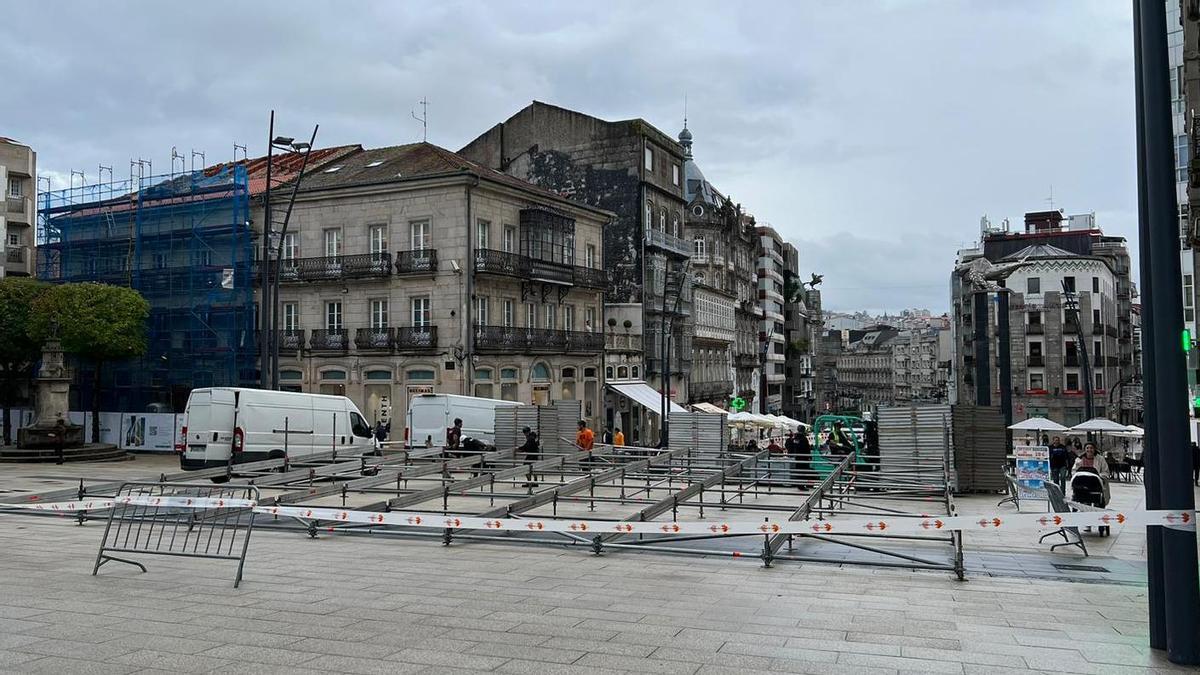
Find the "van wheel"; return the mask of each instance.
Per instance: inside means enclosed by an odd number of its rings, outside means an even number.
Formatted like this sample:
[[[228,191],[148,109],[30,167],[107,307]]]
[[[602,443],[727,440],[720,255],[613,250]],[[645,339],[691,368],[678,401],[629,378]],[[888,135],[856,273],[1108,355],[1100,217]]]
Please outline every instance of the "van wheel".
[[[210,477],[211,482],[218,484],[223,484],[229,482],[229,476],[225,475],[221,476]]]

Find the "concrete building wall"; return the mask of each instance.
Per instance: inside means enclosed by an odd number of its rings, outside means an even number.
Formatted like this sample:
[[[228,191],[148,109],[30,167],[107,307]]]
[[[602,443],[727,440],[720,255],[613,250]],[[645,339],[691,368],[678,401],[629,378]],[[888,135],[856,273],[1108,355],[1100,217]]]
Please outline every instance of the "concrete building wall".
[[[0,276],[32,276],[34,272],[37,204],[36,153],[29,147],[5,138],[0,138],[0,193],[4,198],[0,206]]]

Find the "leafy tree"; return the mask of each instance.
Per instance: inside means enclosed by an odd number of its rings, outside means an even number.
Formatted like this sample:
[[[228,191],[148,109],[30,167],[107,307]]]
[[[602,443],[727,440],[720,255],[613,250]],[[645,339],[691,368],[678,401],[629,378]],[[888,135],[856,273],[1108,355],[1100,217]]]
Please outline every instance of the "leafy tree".
[[[47,289],[46,284],[27,277],[0,277],[0,404],[3,408],[3,443],[8,444],[12,442],[11,408],[14,403],[19,381],[29,378],[40,353],[41,342],[36,335],[30,332],[30,319],[35,299]]]
[[[129,359],[143,355],[147,349],[146,322],[149,315],[149,304],[137,291],[127,288],[91,283],[54,285],[35,300],[32,321],[33,331],[38,335],[48,335],[55,322],[64,351],[92,362],[94,375],[92,394],[92,442],[99,442],[100,383],[103,364],[108,361]]]

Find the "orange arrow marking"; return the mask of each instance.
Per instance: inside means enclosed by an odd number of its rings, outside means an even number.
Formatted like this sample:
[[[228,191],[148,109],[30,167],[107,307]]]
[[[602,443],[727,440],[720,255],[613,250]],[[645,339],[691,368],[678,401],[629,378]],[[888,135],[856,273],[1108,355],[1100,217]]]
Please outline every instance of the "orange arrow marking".
[[[719,532],[726,533],[729,529],[729,525],[723,523],[719,525],[713,525],[709,527],[710,531],[715,532],[713,533]]]
[[[540,530],[544,529],[544,523],[540,522],[532,522],[527,524],[526,528],[533,530]]]
[[[827,523],[815,523],[812,527],[813,532],[819,532],[823,531],[828,532],[833,529],[831,523],[825,522]]]
[[[408,517],[406,521],[412,524],[418,525],[423,521],[418,515],[413,517]]]
[[[671,524],[666,524],[662,525],[660,529],[664,532],[670,533],[671,531],[676,533],[680,531],[679,525],[673,523]]]
[[[633,524],[625,524],[619,523],[614,526],[618,531],[629,532],[633,530]]]

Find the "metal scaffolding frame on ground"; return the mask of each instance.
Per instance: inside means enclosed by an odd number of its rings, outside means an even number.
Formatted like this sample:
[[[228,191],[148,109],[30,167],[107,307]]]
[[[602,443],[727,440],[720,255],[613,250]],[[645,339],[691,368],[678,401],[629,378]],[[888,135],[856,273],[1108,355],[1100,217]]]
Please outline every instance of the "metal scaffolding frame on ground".
[[[139,291],[150,304],[147,353],[140,359],[113,363],[104,376],[113,386],[104,386],[105,410],[143,410],[153,402],[179,409],[192,387],[252,384],[256,378],[253,273],[253,238],[250,227],[248,176],[244,165],[238,164],[219,168],[145,177],[131,173],[130,179],[44,192],[39,195],[37,278],[51,282],[96,282],[129,287]],[[83,367],[76,392],[90,391],[91,370]]]
[[[663,534],[626,533],[528,532],[414,528],[404,526],[262,517],[255,528],[334,534],[438,538],[445,545],[474,542],[577,547],[596,553],[638,551],[709,556],[756,557],[769,567],[781,561],[868,565],[949,571],[964,577],[961,532],[897,534],[891,532],[819,533],[821,521],[843,518],[921,518],[956,515],[946,461],[916,460],[905,466],[890,465],[886,473],[842,457],[830,472],[809,470],[807,461],[799,462],[764,451],[752,454],[729,451],[707,452],[685,447],[668,450],[598,446],[593,454],[574,449],[528,458],[511,449],[447,454],[439,449],[402,450],[385,457],[339,458],[333,452],[293,460],[270,460],[233,466],[233,483],[252,483],[263,495],[259,503],[383,512],[400,510],[440,517],[445,515],[563,521],[584,518],[590,521],[663,523]],[[780,534],[763,527],[763,534],[726,534],[715,522],[711,534],[674,534],[674,523],[707,522],[720,512],[730,521],[769,520],[814,521],[814,533]],[[81,484],[79,489],[2,499],[9,503],[112,495],[117,484]],[[226,477],[230,467],[159,476],[163,482]],[[98,515],[79,513],[80,522]]]

